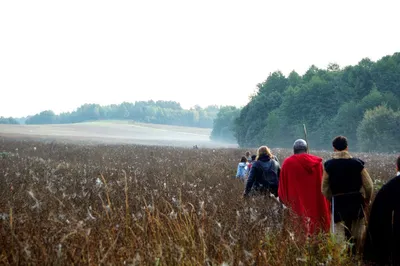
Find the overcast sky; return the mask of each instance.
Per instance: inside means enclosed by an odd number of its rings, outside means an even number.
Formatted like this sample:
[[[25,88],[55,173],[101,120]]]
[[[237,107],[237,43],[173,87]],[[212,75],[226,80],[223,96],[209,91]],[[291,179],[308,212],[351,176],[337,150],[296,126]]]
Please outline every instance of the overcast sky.
[[[59,112],[72,110],[84,103],[107,104],[141,100],[176,100],[186,108],[199,104],[203,106],[212,104],[223,105],[245,105],[256,84],[265,80],[270,72],[280,70],[287,74],[293,69],[302,74],[312,63],[324,69],[330,62],[336,62],[341,66],[356,64],[363,58],[368,57],[375,60],[400,50],[400,26],[400,1],[349,1],[299,0],[291,1],[277,0],[273,1],[191,0],[127,1],[75,0],[61,1],[20,1],[0,1],[0,116],[24,116],[49,109]]]

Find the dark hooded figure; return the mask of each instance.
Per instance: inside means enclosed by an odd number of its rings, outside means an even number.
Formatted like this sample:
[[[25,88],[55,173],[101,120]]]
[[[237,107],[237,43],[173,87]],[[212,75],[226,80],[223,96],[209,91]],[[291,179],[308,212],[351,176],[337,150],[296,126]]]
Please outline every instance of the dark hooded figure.
[[[366,236],[366,240],[364,246],[364,260],[371,265],[400,265],[400,155],[397,160],[397,176],[384,185],[377,194],[372,205]]]

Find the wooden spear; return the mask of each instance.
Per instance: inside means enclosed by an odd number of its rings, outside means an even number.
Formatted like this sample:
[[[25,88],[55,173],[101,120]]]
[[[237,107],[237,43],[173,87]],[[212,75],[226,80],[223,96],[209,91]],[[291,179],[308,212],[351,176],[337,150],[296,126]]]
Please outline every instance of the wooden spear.
[[[307,153],[309,153],[309,145],[307,131],[306,126],[307,125],[303,124],[303,128],[304,132],[305,140],[307,144]]]

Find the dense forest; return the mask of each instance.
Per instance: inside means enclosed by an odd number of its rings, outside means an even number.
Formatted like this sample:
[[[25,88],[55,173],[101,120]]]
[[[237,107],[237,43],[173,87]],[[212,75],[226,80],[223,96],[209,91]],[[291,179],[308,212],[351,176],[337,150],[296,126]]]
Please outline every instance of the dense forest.
[[[353,150],[391,152],[400,150],[400,53],[396,53],[390,56],[386,56],[375,62],[368,59],[364,59],[354,66],[348,66],[342,69],[336,64],[330,64],[327,69],[320,69],[312,65],[303,76],[293,71],[287,77],[280,72],[271,73],[265,81],[257,85],[257,90],[247,105],[240,110],[233,108],[221,108],[214,123],[212,138],[217,139],[232,139],[233,135],[240,145],[254,147],[264,144],[274,147],[290,147],[295,139],[304,137],[303,124],[307,125],[308,137],[311,148],[326,149],[331,149],[331,139],[338,134],[347,136]]]
[[[126,102],[118,104],[103,106],[96,104],[84,104],[72,112],[68,112],[57,115],[52,110],[47,110],[26,118],[25,124],[56,124],[75,123],[100,120],[132,120],[138,122],[161,124],[196,127],[209,128],[213,127],[213,121],[219,110],[219,106],[210,106],[203,108],[197,106],[188,110],[182,108],[179,103],[172,101],[138,101],[140,102],[130,103]],[[14,119],[0,119],[0,121],[9,124],[12,122],[19,123]]]
[[[235,143],[237,142],[235,135],[235,120],[239,117],[241,109],[234,106],[225,106],[220,109],[217,116],[214,120],[214,125],[211,134],[211,139],[214,140]]]
[[[11,117],[5,118],[7,117],[2,117],[1,115],[0,120],[0,124],[19,124],[19,122],[15,119]]]

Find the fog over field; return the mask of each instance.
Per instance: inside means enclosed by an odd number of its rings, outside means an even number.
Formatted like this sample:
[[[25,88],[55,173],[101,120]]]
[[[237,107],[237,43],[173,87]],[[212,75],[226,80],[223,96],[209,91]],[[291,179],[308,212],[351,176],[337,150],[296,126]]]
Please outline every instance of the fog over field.
[[[161,125],[152,124],[132,123],[125,121],[100,121],[98,122],[93,122],[73,124],[51,125],[0,125],[0,136],[19,138],[28,138],[46,140],[59,140],[77,143],[81,142],[88,143],[131,144],[172,146],[185,147],[192,147],[196,145],[200,148],[227,147],[237,147],[237,145],[213,141],[210,140],[211,129]]]

